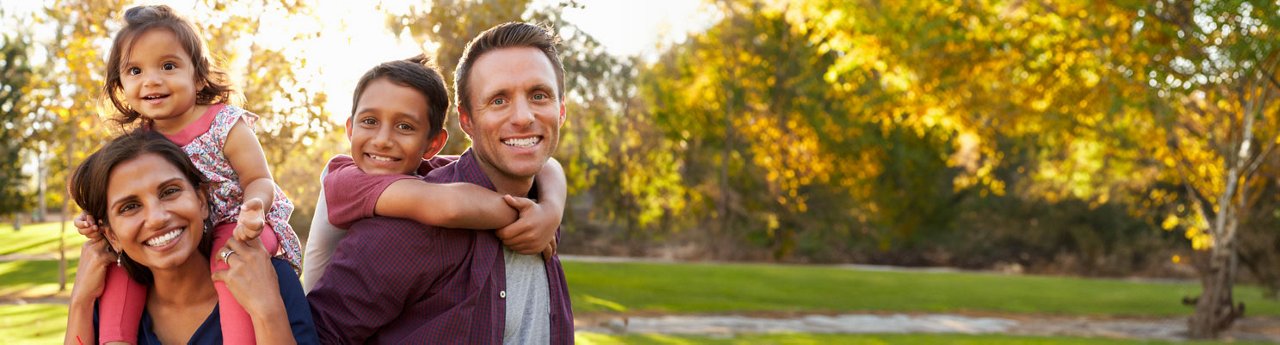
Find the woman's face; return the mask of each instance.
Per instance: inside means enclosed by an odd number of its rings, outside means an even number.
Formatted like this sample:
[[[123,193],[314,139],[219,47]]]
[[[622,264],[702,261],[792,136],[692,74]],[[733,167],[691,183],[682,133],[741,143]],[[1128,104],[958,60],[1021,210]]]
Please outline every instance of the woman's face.
[[[204,219],[210,215],[203,195],[184,176],[178,168],[157,154],[147,153],[114,166],[110,176],[107,191],[107,237],[115,249],[124,251],[130,259],[153,270],[177,268],[194,258],[200,258],[198,248],[204,229]]]

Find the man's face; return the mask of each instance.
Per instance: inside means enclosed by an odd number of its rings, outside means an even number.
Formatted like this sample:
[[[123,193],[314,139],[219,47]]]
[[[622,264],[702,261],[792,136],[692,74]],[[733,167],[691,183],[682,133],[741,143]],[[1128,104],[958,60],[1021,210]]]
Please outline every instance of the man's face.
[[[409,174],[417,169],[422,159],[430,158],[443,147],[445,135],[441,134],[429,140],[428,106],[427,99],[415,89],[397,84],[385,78],[379,78],[369,83],[360,96],[355,113],[348,121],[347,126],[351,147],[351,154],[357,166],[364,172],[371,175],[394,174]]]
[[[551,156],[557,147],[559,130],[564,121],[565,111],[563,100],[558,98],[556,74],[551,62],[539,49],[529,47],[499,49],[485,53],[474,62],[469,78],[471,95],[468,101],[472,109],[470,114],[459,104],[461,128],[472,137],[475,155],[491,178],[502,177],[519,180],[532,178]]]

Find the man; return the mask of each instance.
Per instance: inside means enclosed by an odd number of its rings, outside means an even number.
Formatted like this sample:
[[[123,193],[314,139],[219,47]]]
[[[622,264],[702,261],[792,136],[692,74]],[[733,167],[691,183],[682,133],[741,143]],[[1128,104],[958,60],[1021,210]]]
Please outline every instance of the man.
[[[323,277],[309,295],[321,338],[328,343],[492,343],[567,344],[573,342],[573,318],[562,266],[556,256],[544,262],[538,255],[523,255],[507,250],[493,232],[437,228],[402,219],[373,218],[354,223],[348,236],[342,240]],[[505,23],[485,31],[469,43],[455,71],[455,97],[462,127],[474,144],[456,163],[435,169],[424,180],[434,183],[468,182],[505,194],[536,199],[534,177],[555,151],[565,116],[562,67],[556,53],[554,36],[545,28],[525,23]]]

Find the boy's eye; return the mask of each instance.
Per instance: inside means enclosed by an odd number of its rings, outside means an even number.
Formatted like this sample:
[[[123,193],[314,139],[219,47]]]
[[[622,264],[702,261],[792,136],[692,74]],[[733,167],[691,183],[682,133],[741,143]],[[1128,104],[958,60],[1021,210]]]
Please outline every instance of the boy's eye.
[[[176,64],[169,62],[171,63],[166,63],[163,65],[163,69],[166,70],[172,70],[177,68]]]
[[[127,75],[137,75],[141,73],[141,69],[137,67],[131,67],[126,70]]]
[[[361,119],[359,123],[367,125],[372,125],[376,124],[376,120],[370,117],[366,117]]]
[[[401,124],[397,124],[397,129],[398,129],[406,131],[411,131],[415,128],[413,126],[406,123],[399,123]]]

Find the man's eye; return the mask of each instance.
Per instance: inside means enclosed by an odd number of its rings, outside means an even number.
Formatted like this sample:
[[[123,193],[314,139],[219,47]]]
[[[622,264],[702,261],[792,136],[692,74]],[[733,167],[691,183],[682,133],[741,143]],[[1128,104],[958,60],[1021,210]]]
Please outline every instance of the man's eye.
[[[502,105],[506,104],[506,103],[505,99],[501,98],[497,98],[492,102],[494,106],[495,105]]]
[[[547,98],[548,97],[544,94],[538,93],[539,94],[534,94],[533,97],[534,100],[543,100]]]

